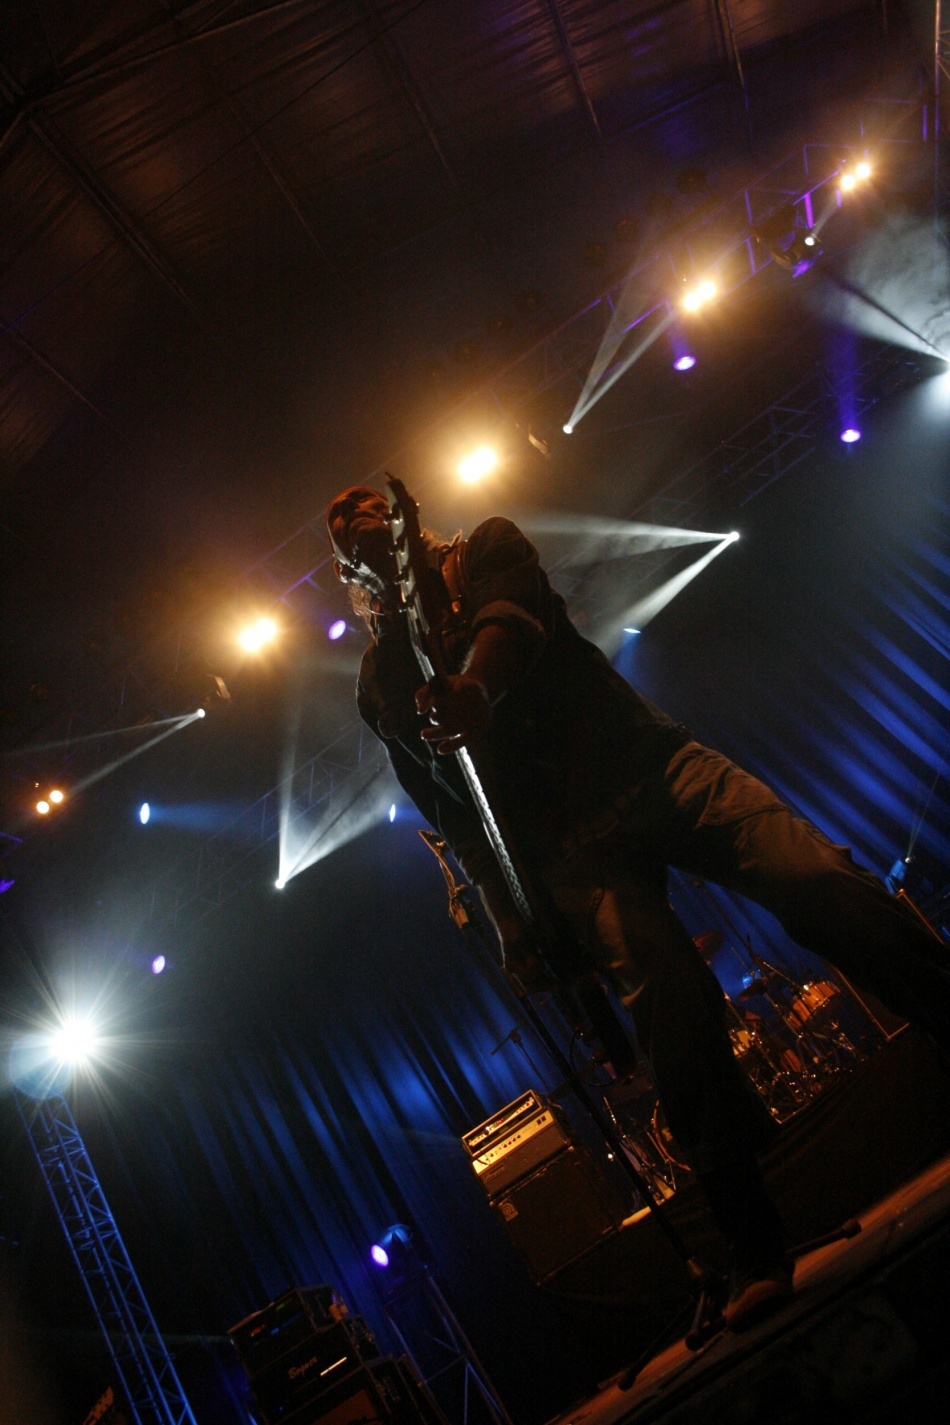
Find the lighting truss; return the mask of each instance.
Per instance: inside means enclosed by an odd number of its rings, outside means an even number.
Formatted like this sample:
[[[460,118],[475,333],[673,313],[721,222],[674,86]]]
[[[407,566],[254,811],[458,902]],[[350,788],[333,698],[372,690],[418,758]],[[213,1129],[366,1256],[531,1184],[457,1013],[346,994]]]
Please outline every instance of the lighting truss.
[[[70,1109],[62,1094],[38,1102],[16,1091],[16,1104],[98,1322],[109,1349],[124,1399],[136,1425],[196,1425],[196,1421],[144,1295]]]

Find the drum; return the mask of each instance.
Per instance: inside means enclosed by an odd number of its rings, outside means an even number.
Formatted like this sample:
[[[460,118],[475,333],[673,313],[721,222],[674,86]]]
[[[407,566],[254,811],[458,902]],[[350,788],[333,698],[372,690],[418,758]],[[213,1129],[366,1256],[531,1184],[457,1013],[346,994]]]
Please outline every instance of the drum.
[[[791,1005],[787,1017],[790,1025],[800,1030],[805,1028],[812,1020],[829,1012],[832,1005],[840,996],[840,989],[832,981],[808,982],[801,988],[801,992]]]
[[[684,1171],[690,1171],[689,1165],[684,1161],[684,1154],[668,1126],[661,1104],[657,1101],[652,1118],[653,1138],[662,1155],[671,1165]]]

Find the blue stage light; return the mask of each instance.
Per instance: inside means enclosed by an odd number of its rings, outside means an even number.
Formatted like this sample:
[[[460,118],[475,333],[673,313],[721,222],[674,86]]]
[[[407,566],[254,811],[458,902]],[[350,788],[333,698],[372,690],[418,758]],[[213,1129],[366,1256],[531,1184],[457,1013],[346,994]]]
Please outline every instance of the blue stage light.
[[[141,823],[143,825],[147,824],[151,814],[149,802],[144,802],[139,809],[138,816]]]
[[[166,959],[164,955],[160,954],[155,956],[151,963],[151,970],[154,975],[161,974],[166,966]]]
[[[842,431],[840,437],[841,441],[847,444],[851,444],[857,442],[861,437],[861,432],[857,429],[853,427],[849,427]]]
[[[696,357],[690,354],[684,353],[673,362],[675,371],[683,372],[692,369],[696,364]]]
[[[391,804],[389,811],[389,820],[391,824],[395,821],[396,813],[396,803]]]
[[[330,640],[335,641],[342,637],[346,630],[346,622],[342,619],[338,619],[331,624],[328,630],[328,636]]]
[[[389,1258],[384,1248],[378,1244],[374,1244],[371,1248],[370,1253],[371,1258],[376,1265],[384,1269],[388,1267],[389,1263]]]

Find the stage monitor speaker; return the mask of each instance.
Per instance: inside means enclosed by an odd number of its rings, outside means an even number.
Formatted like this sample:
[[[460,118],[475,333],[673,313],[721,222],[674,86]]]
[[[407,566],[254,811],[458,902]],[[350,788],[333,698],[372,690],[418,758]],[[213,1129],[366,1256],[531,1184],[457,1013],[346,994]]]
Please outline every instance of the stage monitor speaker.
[[[622,1197],[597,1163],[580,1147],[572,1145],[491,1202],[537,1284],[542,1284],[619,1230],[626,1214]]]

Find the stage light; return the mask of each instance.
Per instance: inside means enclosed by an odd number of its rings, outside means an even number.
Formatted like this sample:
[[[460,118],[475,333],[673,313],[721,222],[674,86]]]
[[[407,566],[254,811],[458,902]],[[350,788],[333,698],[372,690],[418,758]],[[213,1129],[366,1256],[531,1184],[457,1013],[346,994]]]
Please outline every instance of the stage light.
[[[854,171],[855,177],[858,181],[866,181],[871,175],[872,170],[870,164],[865,161],[861,161],[856,167]]]
[[[51,1034],[49,1039],[50,1049],[60,1062],[77,1066],[87,1063],[93,1055],[98,1043],[97,1031],[90,1020],[71,1016],[65,1019],[59,1028]]]
[[[50,811],[50,803],[45,799],[39,799],[36,804],[36,811],[41,815],[47,815]]]
[[[274,883],[276,889],[281,890],[285,888],[286,882],[283,878],[279,877]]]
[[[386,1269],[391,1266],[401,1274],[418,1269],[422,1265],[417,1257],[411,1244],[412,1236],[410,1228],[404,1224],[396,1224],[386,1230],[378,1242],[373,1244],[370,1249],[370,1257],[379,1268]]]
[[[861,432],[857,429],[853,427],[849,427],[842,431],[840,437],[841,441],[847,444],[851,444],[857,442],[861,437]]]
[[[839,185],[842,192],[850,192],[857,186],[857,180],[854,174],[850,172],[846,172],[841,177]]]
[[[461,460],[458,467],[458,474],[461,480],[467,483],[476,483],[495,468],[498,462],[497,452],[489,446],[481,446]]]
[[[58,789],[54,789],[49,794],[49,801],[52,803],[57,805],[62,803],[64,799],[64,793]]]
[[[815,231],[809,231],[803,236],[802,241],[804,247],[812,248],[818,245],[818,238]]]
[[[673,364],[676,371],[681,372],[692,369],[696,364],[696,358],[690,354],[683,354],[676,359]]]
[[[257,652],[267,644],[273,641],[277,634],[277,625],[274,619],[267,617],[262,617],[254,623],[248,626],[239,634],[238,641],[241,647],[247,652]]]
[[[623,631],[627,634],[632,635],[639,635],[641,631],[637,628],[631,627],[625,627]]]
[[[737,541],[740,537],[740,533],[737,531],[732,531],[729,535],[729,540],[733,542]]]
[[[150,806],[148,802],[144,802],[139,808],[138,817],[141,824],[146,825],[150,819],[151,811]]]
[[[166,957],[160,954],[155,956],[151,963],[151,971],[154,975],[158,975],[162,973],[166,966]]]
[[[346,630],[346,623],[344,619],[338,619],[331,624],[328,630],[328,637],[331,641],[335,641],[342,637]]]
[[[206,715],[206,710],[200,706],[196,711],[195,716],[198,718],[204,718]]]
[[[396,804],[391,804],[389,811],[389,820],[391,824],[395,821],[396,813]]]
[[[571,423],[567,423],[562,426],[563,433],[569,435],[573,433],[574,428]]]
[[[719,294],[718,286],[710,277],[702,281],[696,286],[688,291],[684,296],[681,303],[683,310],[689,313],[694,313],[716,298]]]

